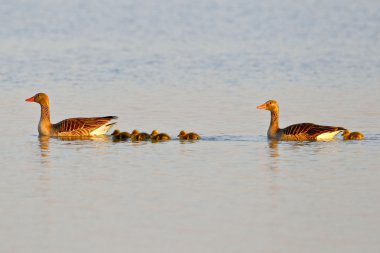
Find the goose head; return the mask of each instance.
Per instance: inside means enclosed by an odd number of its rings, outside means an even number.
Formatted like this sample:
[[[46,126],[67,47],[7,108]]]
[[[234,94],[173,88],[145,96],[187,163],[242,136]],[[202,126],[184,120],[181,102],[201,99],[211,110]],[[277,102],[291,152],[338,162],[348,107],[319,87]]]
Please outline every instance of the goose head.
[[[262,109],[272,111],[277,111],[279,109],[278,102],[275,100],[270,100],[261,105],[257,106],[257,109]]]
[[[30,102],[35,102],[40,104],[44,106],[49,106],[49,98],[47,94],[43,93],[38,93],[33,96],[29,98],[25,99],[25,101]]]

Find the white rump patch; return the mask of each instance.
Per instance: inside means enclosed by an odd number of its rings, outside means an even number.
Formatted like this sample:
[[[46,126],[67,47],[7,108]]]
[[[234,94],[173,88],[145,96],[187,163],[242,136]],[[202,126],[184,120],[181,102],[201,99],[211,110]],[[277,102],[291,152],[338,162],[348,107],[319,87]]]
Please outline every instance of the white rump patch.
[[[115,123],[107,123],[103,125],[91,132],[90,131],[90,136],[96,136],[105,135],[107,132]]]
[[[328,132],[318,135],[316,139],[319,141],[326,141],[331,140],[338,134],[344,130],[337,130],[339,131],[329,132]]]

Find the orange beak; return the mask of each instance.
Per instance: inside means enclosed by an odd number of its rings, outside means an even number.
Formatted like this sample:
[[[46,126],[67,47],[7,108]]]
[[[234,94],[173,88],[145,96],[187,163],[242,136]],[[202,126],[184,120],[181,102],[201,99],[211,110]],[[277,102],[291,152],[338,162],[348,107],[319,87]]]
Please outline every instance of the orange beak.
[[[30,102],[35,102],[34,96],[26,99],[25,100],[25,101]]]
[[[266,109],[266,103],[263,104],[258,106],[257,105],[257,109]]]

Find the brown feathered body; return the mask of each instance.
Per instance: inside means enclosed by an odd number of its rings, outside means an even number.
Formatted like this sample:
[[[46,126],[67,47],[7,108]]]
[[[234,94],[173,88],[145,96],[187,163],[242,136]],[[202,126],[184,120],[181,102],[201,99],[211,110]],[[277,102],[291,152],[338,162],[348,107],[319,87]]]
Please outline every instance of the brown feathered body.
[[[110,123],[111,120],[118,118],[115,116],[95,117],[87,118],[71,118],[63,120],[53,125],[50,121],[50,107],[49,98],[47,94],[43,93],[39,93],[34,96],[30,98],[26,99],[26,101],[39,103],[41,107],[41,115],[40,120],[38,126],[38,131],[40,136],[71,136],[75,137],[84,136],[95,136],[104,135],[110,128],[114,123]]]
[[[293,141],[302,141],[307,140],[311,141],[318,140],[323,140],[323,139],[327,140],[333,138],[335,135],[344,130],[345,129],[341,127],[327,126],[319,125],[311,123],[300,123],[298,124],[291,125],[283,129],[279,129],[277,133],[274,137],[274,139]]]

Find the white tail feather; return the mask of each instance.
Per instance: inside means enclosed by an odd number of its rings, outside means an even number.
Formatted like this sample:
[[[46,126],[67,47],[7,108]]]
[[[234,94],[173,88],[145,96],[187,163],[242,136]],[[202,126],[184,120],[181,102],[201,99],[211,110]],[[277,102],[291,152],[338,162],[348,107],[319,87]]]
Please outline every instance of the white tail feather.
[[[117,123],[115,122],[113,123],[107,123],[94,130],[95,131],[90,132],[90,136],[96,136],[105,135],[111,127],[115,124]]]
[[[329,132],[328,132],[318,135],[317,138],[318,141],[326,141],[331,140],[338,134],[344,130],[337,130],[339,131]]]

